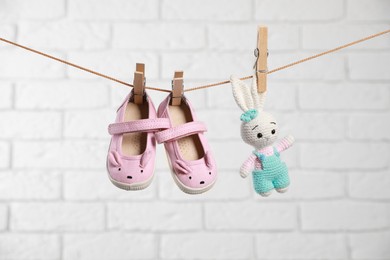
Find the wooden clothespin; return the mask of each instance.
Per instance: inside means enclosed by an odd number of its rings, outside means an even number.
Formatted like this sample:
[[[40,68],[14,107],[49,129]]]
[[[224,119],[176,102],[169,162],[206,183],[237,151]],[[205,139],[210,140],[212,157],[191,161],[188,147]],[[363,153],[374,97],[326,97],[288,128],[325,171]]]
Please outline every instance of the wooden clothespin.
[[[172,81],[172,100],[171,105],[175,106],[179,106],[181,103],[184,88],[183,81],[183,71],[175,71],[174,75],[174,79]]]
[[[133,82],[134,88],[134,103],[139,105],[142,104],[143,104],[143,98],[145,90],[145,65],[141,63],[137,63],[136,66],[136,71],[134,74],[134,78]]]
[[[268,48],[268,28],[263,26],[258,27],[257,44],[257,49],[255,50],[255,54],[257,58],[255,66],[256,73],[257,85],[258,93],[262,93],[266,91],[267,89],[267,74],[268,70],[267,66]]]

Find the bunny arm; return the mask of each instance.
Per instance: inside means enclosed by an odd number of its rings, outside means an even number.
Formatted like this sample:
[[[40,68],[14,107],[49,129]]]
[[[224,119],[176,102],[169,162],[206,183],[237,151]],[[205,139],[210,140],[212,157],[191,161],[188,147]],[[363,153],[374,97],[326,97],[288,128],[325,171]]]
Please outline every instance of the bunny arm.
[[[295,141],[295,139],[292,135],[288,135],[279,141],[277,145],[275,147],[279,153],[287,149],[292,146]]]
[[[251,154],[248,158],[242,165],[240,169],[240,173],[241,177],[245,178],[256,168],[261,168],[261,164],[257,158],[255,154]]]

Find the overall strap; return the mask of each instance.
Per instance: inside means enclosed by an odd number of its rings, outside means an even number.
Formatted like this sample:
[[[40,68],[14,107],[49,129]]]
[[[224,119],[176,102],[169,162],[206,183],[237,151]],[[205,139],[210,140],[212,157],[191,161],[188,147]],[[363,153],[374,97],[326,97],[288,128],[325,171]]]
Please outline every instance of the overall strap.
[[[204,123],[198,121],[195,121],[187,123],[175,127],[169,128],[163,131],[155,133],[155,136],[158,143],[171,142],[179,139],[185,137],[196,134],[205,132],[207,129]]]
[[[159,118],[155,118],[153,119],[143,119],[130,121],[126,122],[114,123],[109,125],[108,130],[111,135],[124,134],[124,133],[145,132],[156,132],[160,130],[161,129],[166,129],[170,127],[170,124],[168,119]]]
[[[255,154],[260,161],[260,162],[264,162],[262,161],[264,160],[266,156],[265,155],[260,153],[255,150],[254,149],[253,154]]]
[[[280,157],[280,154],[276,148],[277,147],[273,147],[274,154],[278,157]]]

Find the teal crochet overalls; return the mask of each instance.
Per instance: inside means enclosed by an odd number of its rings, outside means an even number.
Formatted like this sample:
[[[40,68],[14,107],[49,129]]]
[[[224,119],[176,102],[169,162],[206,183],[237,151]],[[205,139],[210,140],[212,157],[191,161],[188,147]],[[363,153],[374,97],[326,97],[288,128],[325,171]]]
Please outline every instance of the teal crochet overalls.
[[[252,152],[258,157],[262,165],[262,170],[256,170],[256,168],[253,172],[253,180],[254,188],[257,193],[266,193],[270,191],[275,188],[276,189],[282,189],[287,187],[290,183],[288,174],[288,170],[286,164],[280,160],[280,155],[278,151],[273,146],[274,153],[272,156],[267,156],[256,151]]]

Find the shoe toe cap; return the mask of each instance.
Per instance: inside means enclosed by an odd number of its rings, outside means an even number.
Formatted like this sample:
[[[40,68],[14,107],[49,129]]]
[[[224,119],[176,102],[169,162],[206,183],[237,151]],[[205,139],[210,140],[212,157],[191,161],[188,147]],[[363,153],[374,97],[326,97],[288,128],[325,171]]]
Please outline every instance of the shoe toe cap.
[[[182,183],[186,186],[192,188],[197,188],[195,189],[203,188],[207,187],[215,182],[216,178],[217,175],[215,170],[211,169],[209,169],[205,166],[201,166],[201,167],[197,166],[199,167],[191,167],[191,169],[190,173],[186,174],[177,174],[177,176],[181,183]]]
[[[111,178],[118,182],[130,184],[135,184],[144,182],[148,180],[152,177],[154,168],[152,164],[149,164],[144,167],[140,167],[139,163],[129,162],[124,162],[123,165],[119,166],[109,166],[108,169]]]

